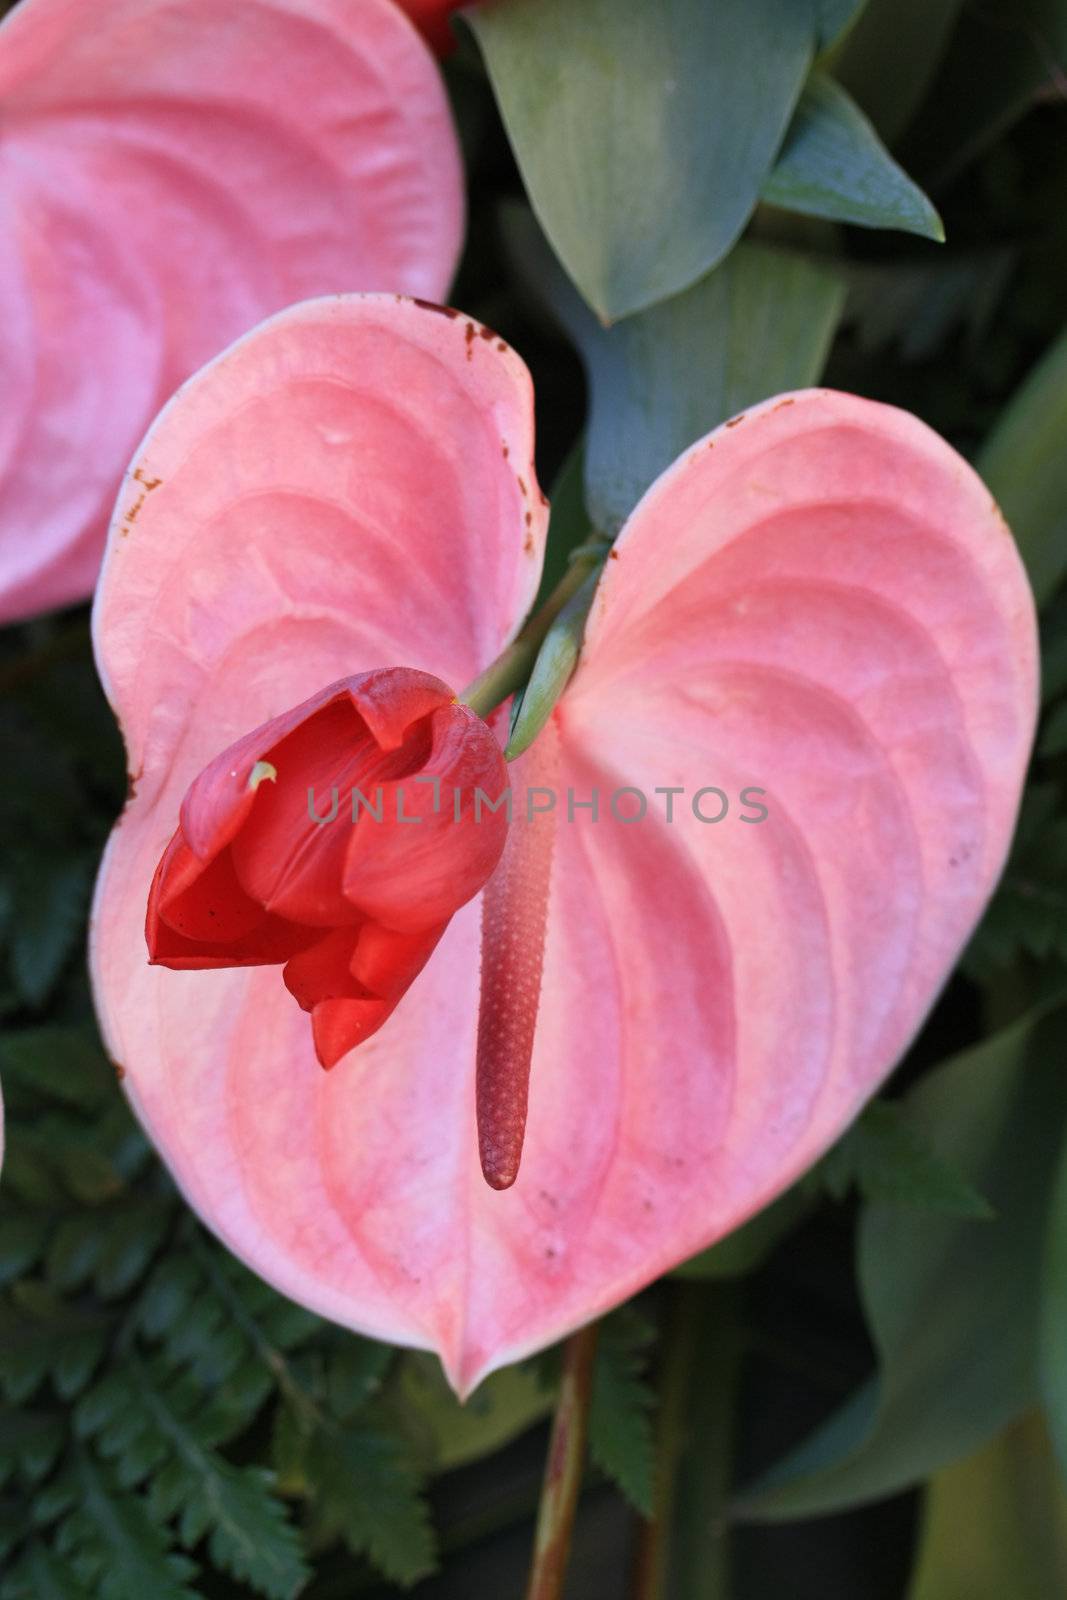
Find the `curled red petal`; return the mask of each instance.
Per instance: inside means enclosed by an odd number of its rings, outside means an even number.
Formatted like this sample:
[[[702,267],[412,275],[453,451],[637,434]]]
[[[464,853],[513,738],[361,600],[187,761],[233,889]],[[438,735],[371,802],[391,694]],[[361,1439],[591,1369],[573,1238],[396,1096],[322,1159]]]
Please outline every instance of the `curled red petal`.
[[[181,970],[274,964],[285,961],[314,938],[316,932],[270,914],[245,894],[237,879],[228,850],[206,865],[188,849],[179,830],[162,856],[149,892],[145,933],[151,963]]]
[[[431,743],[416,772],[381,785],[380,818],[363,808],[348,845],[344,871],[344,892],[354,905],[391,928],[414,932],[443,922],[482,888],[499,860],[507,835],[511,804],[508,770],[496,738],[488,725],[465,705],[452,704],[435,711],[429,721]]]

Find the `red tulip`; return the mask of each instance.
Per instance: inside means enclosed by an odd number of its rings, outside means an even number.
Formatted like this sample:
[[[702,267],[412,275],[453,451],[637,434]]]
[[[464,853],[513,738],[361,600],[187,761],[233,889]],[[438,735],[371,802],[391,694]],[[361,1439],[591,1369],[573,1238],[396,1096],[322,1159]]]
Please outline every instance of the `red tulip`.
[[[286,986],[311,1017],[316,1054],[326,1068],[377,1031],[426,963],[453,914],[485,885],[503,851],[508,822],[499,802],[509,786],[505,762],[491,730],[441,682],[422,672],[396,668],[344,679],[229,746],[194,780],[181,806],[181,823],[160,860],[149,899],[146,933],[151,962],[178,970],[281,964]]]
[[[438,299],[446,293],[461,244],[464,209],[460,155],[443,84],[429,51],[391,0],[91,0],[21,0],[0,25],[0,395],[0,622],[82,599],[92,592],[123,467],[155,412],[189,374],[266,316],[306,297],[353,289],[397,290]]]
[[[447,56],[455,49],[456,38],[449,21],[450,16],[465,0],[399,0],[400,4],[439,56]]]
[[[436,1349],[463,1392],[492,1368],[554,1341],[737,1226],[795,1179],[842,1132],[912,1040],[991,892],[1008,848],[1036,713],[1033,604],[1014,544],[980,479],[936,434],[899,410],[824,390],[777,397],[694,445],[650,488],[620,534],[597,589],[579,669],[541,737],[511,770],[512,790],[554,789],[538,847],[516,823],[482,900],[457,911],[426,966],[383,1026],[329,1074],[318,1068],[306,1020],[271,970],[168,971],[146,964],[141,921],[155,870],[190,784],[222,746],[341,676],[400,661],[461,687],[497,656],[527,611],[538,583],[546,515],[532,469],[532,385],[518,357],[476,322],[387,296],[305,304],[272,321],[197,377],[158,420],[134,466],[116,514],[93,618],[99,664],[125,733],[136,791],[110,843],[96,898],[91,958],[102,1028],[145,1126],[200,1215],[255,1269],[292,1297],[371,1335]],[[528,1120],[518,1181],[498,1194],[478,1176],[477,1110],[508,1132],[481,1149],[505,1177],[525,1092],[519,1069],[530,1050]],[[766,820],[743,822],[746,787],[761,788]],[[144,478],[158,483],[131,524]]]

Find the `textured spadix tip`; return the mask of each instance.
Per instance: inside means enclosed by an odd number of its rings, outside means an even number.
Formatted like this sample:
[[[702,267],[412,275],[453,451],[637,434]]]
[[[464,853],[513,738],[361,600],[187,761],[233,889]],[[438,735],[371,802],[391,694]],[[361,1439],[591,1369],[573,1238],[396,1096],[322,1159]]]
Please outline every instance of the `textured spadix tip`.
[[[505,1149],[494,1143],[489,1143],[482,1141],[479,1151],[482,1174],[488,1186],[497,1191],[504,1191],[513,1186],[518,1176],[521,1160],[521,1147],[516,1151]]]

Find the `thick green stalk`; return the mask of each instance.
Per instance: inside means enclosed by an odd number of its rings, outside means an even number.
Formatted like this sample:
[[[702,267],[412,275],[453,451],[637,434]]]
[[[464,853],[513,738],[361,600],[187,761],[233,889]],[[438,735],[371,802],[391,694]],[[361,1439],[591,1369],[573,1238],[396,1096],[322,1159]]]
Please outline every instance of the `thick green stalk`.
[[[735,1287],[727,1283],[675,1282],[664,1357],[657,1434],[657,1477],[653,1516],[644,1523],[635,1558],[632,1600],[729,1600],[731,1584],[726,1510],[731,1471],[734,1415],[740,1346]]]
[[[601,541],[594,541],[573,552],[568,568],[552,593],[527,622],[514,641],[459,696],[460,701],[484,717],[526,683],[532,671],[542,644],[557,616],[604,560],[608,547]]]

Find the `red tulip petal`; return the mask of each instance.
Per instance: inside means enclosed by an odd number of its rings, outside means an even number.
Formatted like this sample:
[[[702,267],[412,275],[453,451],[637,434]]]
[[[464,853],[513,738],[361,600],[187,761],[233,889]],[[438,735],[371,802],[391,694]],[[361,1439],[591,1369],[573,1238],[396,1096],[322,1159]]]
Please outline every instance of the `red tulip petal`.
[[[286,986],[302,1008],[307,1011],[323,1000],[334,998],[363,998],[364,991],[353,977],[351,969],[359,930],[350,928],[339,928],[331,931],[292,959],[285,968],[284,979]]]
[[[311,1012],[316,1053],[322,1066],[329,1068],[377,1031],[390,1015],[428,961],[444,931],[444,925],[415,936],[400,935],[371,924],[366,924],[355,936],[349,929],[338,929],[289,961],[282,976],[288,989],[304,1010]]]
[[[23,0],[0,26],[0,92],[4,121],[0,182],[0,392],[0,621],[79,599],[91,592],[120,472],[153,413],[191,371],[268,314],[302,298],[343,289],[388,289],[440,298],[447,290],[461,242],[463,205],[459,151],[443,86],[428,50],[391,0],[302,0],[298,7],[257,0],[227,0],[223,21],[215,0],[95,0],[90,27],[69,0]],[[131,520],[151,478],[126,502]]]
[[[456,46],[456,37],[450,25],[450,15],[464,0],[398,0],[401,6],[440,56],[449,55]]]
[[[177,970],[219,966],[275,964],[286,960],[313,940],[316,930],[301,927],[268,913],[245,895],[237,880],[228,851],[206,866],[190,851],[178,831],[162,857],[151,886],[146,919],[146,938],[152,961]]]
[[[272,759],[281,744],[317,713],[347,718],[350,734],[366,728],[381,749],[393,751],[402,743],[412,723],[453,702],[452,690],[433,676],[401,667],[340,680],[248,733],[220,753],[195,779],[183,800],[181,812],[182,831],[189,846],[206,861],[234,839],[252,812],[259,786],[253,773],[258,763]],[[321,808],[316,794],[316,814],[326,815],[331,808],[329,791],[344,779],[327,770],[321,785],[324,792]],[[289,763],[283,760],[283,775],[275,768],[271,782],[286,784],[290,779]],[[305,778],[299,806],[300,818],[308,813],[307,782]],[[328,742],[314,737],[312,744],[328,749]]]
[[[137,486],[130,480],[116,522],[93,617],[99,665],[126,735],[136,792],[110,842],[93,909],[92,961],[97,1004],[108,1045],[145,1127],[196,1209],[243,1260],[292,1296],[370,1334],[449,1350],[454,1372],[463,1340],[464,1263],[456,1253],[469,1186],[479,1190],[472,1089],[478,973],[478,906],[464,907],[389,1022],[331,1074],[320,1069],[307,1020],[275,970],[173,972],[147,966],[141,924],[150,883],[192,779],[229,744],[343,675],[407,661],[460,688],[497,655],[534,598],[547,519],[532,469],[532,398],[528,373],[517,357],[466,321],[389,297],[356,297],[299,307],[257,331],[187,386],[154,427],[137,466],[160,483],[125,533]],[[326,1013],[315,1024],[324,1053],[337,1046],[333,1023],[354,1020]],[[370,988],[376,962],[360,937],[353,970]],[[393,949],[397,982],[411,953]]]
[[[414,933],[445,922],[456,908],[477,893],[500,858],[508,828],[508,772],[499,744],[487,725],[468,708],[458,704],[436,711],[429,722],[433,744],[421,763],[419,775],[381,784],[381,793],[364,793],[376,811],[361,809],[358,823],[350,833],[344,872],[344,893],[359,910],[398,931]]]

